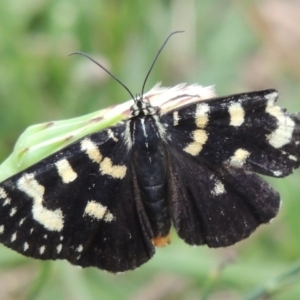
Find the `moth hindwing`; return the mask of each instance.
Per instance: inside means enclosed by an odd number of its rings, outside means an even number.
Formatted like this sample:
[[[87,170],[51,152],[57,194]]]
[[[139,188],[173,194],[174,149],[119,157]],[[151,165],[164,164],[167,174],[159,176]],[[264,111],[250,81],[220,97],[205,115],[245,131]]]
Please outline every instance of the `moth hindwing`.
[[[131,108],[131,116],[126,120],[104,130],[87,135],[17,174],[0,183],[0,241],[5,245],[27,256],[42,259],[65,259],[76,265],[85,267],[94,266],[113,272],[118,272],[133,269],[144,263],[154,255],[155,246],[163,246],[169,243],[169,232],[172,223],[181,238],[188,244],[218,247],[231,245],[247,237],[261,224],[269,222],[278,212],[280,201],[279,194],[256,173],[276,177],[285,177],[300,165],[300,114],[290,114],[275,105],[277,93],[274,89],[203,100],[199,98],[196,86],[180,86],[179,90],[163,90],[160,96],[169,102],[181,97],[190,98],[190,103],[164,111],[151,104],[151,97],[158,94],[154,89],[146,98],[137,98]]]

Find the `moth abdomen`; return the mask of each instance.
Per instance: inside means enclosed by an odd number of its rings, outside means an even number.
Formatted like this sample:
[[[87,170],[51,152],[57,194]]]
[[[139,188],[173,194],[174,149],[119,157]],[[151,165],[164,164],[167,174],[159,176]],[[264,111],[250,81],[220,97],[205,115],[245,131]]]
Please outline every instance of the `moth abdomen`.
[[[165,148],[160,136],[158,127],[156,124],[156,119],[151,116],[148,116],[137,119],[132,119],[133,133],[134,133],[133,140],[133,152],[132,157],[135,168],[141,196],[143,202],[153,231],[154,237],[162,237],[168,235],[171,224],[167,201],[167,170]]]

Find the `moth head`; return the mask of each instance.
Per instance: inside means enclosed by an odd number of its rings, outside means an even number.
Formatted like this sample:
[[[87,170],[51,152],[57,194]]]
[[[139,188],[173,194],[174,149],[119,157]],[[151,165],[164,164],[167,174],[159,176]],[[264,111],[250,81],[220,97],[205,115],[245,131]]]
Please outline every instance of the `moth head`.
[[[134,104],[130,107],[131,117],[141,116],[144,115],[153,115],[159,112],[159,107],[155,107],[153,106],[140,95],[137,95],[134,99]]]

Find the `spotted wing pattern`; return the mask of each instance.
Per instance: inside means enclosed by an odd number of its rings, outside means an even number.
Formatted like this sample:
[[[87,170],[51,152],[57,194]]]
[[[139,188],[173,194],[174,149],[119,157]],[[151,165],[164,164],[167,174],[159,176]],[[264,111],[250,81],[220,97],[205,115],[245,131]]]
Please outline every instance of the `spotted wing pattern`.
[[[3,182],[0,186],[0,241],[7,246],[25,255],[41,259],[66,259],[76,265],[85,266],[95,266],[113,272],[118,272],[135,268],[150,259],[155,252],[151,241],[152,234],[138,195],[134,177],[128,168],[127,151],[121,136],[125,125],[120,124],[115,127],[93,134],[82,139],[24,171]]]
[[[168,129],[167,135],[169,154],[170,181],[169,186],[169,204],[174,225],[180,237],[190,244],[196,245],[205,244],[211,247],[227,246],[249,236],[260,224],[269,222],[277,214],[280,204],[279,194],[266,182],[253,172],[275,177],[283,177],[289,175],[294,169],[299,167],[300,157],[300,120],[299,115],[290,115],[280,108],[274,105],[278,95],[275,89],[257,92],[234,95],[204,101],[176,109],[162,116],[161,121]]]
[[[228,246],[248,236],[261,224],[269,222],[278,212],[280,201],[279,194],[255,173],[276,177],[284,177],[300,166],[300,114],[292,115],[275,105],[277,93],[274,89],[189,103],[160,115],[158,111],[148,103],[138,99],[135,104],[135,113],[132,118],[99,132],[86,136],[27,169],[0,183],[0,242],[24,255],[41,259],[65,259],[76,265],[85,267],[94,266],[113,272],[119,272],[136,268],[154,256],[154,245],[164,245],[168,239],[154,234],[153,227],[169,229],[170,217],[179,236],[188,243],[194,245],[206,244],[210,247]],[[168,212],[159,213],[158,207],[167,208]],[[160,145],[149,144],[150,136]],[[146,203],[144,195],[150,196],[151,203]],[[147,165],[153,170],[147,175]],[[149,216],[149,211],[155,212],[156,216]],[[148,163],[142,166],[143,156]],[[167,175],[159,176],[161,169]],[[164,182],[157,182],[157,178],[163,178]],[[149,182],[155,182],[157,186],[150,186]],[[160,198],[155,200],[156,190]],[[146,175],[141,181],[140,174]],[[140,148],[136,143],[144,143]],[[167,200],[167,206],[162,202]]]

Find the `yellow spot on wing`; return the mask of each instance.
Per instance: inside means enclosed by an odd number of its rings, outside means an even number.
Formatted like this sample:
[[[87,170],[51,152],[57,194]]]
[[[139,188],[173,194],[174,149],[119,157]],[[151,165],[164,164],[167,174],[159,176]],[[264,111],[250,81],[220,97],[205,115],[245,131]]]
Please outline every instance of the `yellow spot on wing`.
[[[250,154],[247,150],[240,148],[236,150],[234,154],[230,159],[230,164],[234,167],[235,167],[239,168],[243,166]]]
[[[245,112],[243,108],[240,103],[234,103],[230,105],[228,111],[229,109],[230,119],[230,125],[233,126],[240,126],[244,121]]]
[[[94,162],[95,162],[99,164],[100,170],[103,174],[109,175],[115,178],[121,179],[125,177],[127,168],[125,165],[113,165],[111,159],[103,156],[100,152],[95,143],[94,143],[89,139],[87,138],[81,142],[81,149],[86,152],[90,159]]]
[[[47,229],[51,231],[60,231],[63,229],[64,221],[63,215],[60,209],[53,210],[49,210],[42,205],[45,188],[36,181],[33,174],[25,174],[18,180],[18,188],[26,194],[33,199],[32,214],[34,219],[42,225]]]
[[[62,159],[58,161],[55,164],[58,170],[58,172],[64,183],[69,183],[73,181],[77,178],[77,174],[74,171],[69,163],[66,159]]]
[[[123,165],[112,165],[112,163],[111,159],[107,158],[104,158],[102,162],[100,164],[100,168],[103,174],[106,174],[112,176],[113,178],[117,178],[121,179],[125,177],[127,168]]]
[[[106,206],[104,206],[97,202],[93,200],[91,201],[89,201],[85,208],[84,214],[96,219],[100,220],[104,219],[104,221],[109,222],[111,222],[112,221],[114,217],[113,216],[108,210]]]
[[[184,149],[184,151],[194,156],[198,155],[201,151],[208,138],[208,136],[205,130],[199,129],[194,131],[193,132],[193,139],[194,141],[187,145]]]
[[[206,103],[202,103],[197,105],[195,117],[196,117],[196,124],[198,128],[205,128],[206,124],[207,125],[209,118],[208,119],[208,114],[210,110],[210,108],[208,104]]]
[[[91,160],[97,163],[100,163],[103,157],[102,156],[98,148],[97,147],[90,139],[86,138],[81,143],[81,149],[86,152]]]

